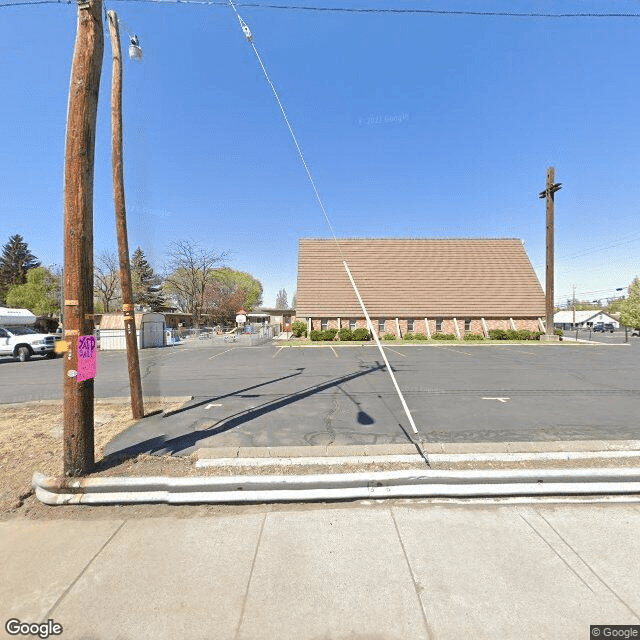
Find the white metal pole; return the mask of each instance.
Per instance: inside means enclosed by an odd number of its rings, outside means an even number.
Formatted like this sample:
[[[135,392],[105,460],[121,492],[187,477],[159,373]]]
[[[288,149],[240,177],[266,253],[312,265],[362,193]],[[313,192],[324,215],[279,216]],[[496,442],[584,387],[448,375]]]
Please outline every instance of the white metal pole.
[[[395,378],[394,374],[385,354],[376,332],[373,327],[372,323],[351,273],[346,260],[342,260],[345,269],[356,295],[367,322],[367,325],[379,350],[403,407],[408,419],[414,434],[418,435],[418,431],[409,409]]]

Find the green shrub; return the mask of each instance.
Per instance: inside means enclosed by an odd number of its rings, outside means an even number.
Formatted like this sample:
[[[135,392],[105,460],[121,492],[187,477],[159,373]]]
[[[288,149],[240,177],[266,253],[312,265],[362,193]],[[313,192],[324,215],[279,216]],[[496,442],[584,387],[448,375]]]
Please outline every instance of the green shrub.
[[[292,332],[294,337],[307,337],[307,324],[302,321],[295,321],[292,325]]]
[[[493,329],[489,330],[489,335],[490,339],[497,340],[506,340],[507,338],[507,333],[505,330],[501,329]]]
[[[338,330],[333,328],[325,330],[322,333],[322,337],[321,339],[325,341],[330,341],[334,340],[335,337],[338,332]]]
[[[470,333],[466,333],[463,339],[466,341],[471,341],[484,340],[484,336],[481,334]]]
[[[394,341],[398,338],[397,337],[395,334],[391,333],[384,333],[383,336],[383,340],[388,341]]]
[[[456,340],[456,336],[453,334],[447,334],[439,332],[437,332],[432,335],[433,340]]]
[[[353,332],[350,328],[346,327],[344,327],[340,329],[339,334],[339,339],[342,341],[349,341],[353,340]]]
[[[409,341],[413,341],[414,339],[414,335],[411,333],[407,333],[403,336],[403,340]]]
[[[425,334],[419,333],[415,333],[414,335],[414,339],[417,340],[428,340],[428,338]]]
[[[563,336],[563,330],[561,329],[555,329],[554,332],[554,334],[559,336]]]
[[[319,341],[323,339],[322,337],[323,333],[322,331],[316,330],[312,330],[309,335],[310,340],[313,341]]]
[[[354,341],[366,341],[370,339],[369,332],[367,328],[362,327],[354,330],[352,336]]]
[[[507,330],[506,331],[506,339],[509,340],[516,340],[520,339],[518,336],[518,331],[513,329],[509,329]]]

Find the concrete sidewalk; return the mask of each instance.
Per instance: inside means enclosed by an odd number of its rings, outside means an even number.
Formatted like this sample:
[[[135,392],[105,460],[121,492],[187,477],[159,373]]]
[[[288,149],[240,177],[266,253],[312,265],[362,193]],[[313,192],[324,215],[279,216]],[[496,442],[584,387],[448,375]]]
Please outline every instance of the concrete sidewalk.
[[[377,502],[239,507],[211,517],[92,520],[13,520],[0,523],[0,556],[2,560],[0,610],[5,638],[4,622],[12,617],[24,622],[55,621],[63,626],[62,638],[93,640],[233,639],[262,640],[338,639],[399,640],[422,639],[589,639],[591,624],[640,624],[640,507],[636,504],[480,504],[395,500]]]

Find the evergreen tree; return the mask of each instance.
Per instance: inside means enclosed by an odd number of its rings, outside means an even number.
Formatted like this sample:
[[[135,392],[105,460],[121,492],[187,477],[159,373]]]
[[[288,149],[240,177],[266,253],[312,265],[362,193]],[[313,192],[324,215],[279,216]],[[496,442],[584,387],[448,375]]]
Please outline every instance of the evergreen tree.
[[[149,308],[154,311],[158,310],[164,306],[166,302],[161,290],[162,286],[162,281],[160,277],[154,273],[153,269],[146,259],[141,248],[139,246],[133,253],[131,261],[131,270],[133,297],[133,302],[146,308]]]
[[[10,286],[15,285],[22,285],[26,283],[27,279],[27,272],[33,268],[39,267],[42,264],[37,259],[30,251],[27,244],[21,235],[17,234],[10,237],[8,242],[3,247],[2,254],[0,257],[0,302],[5,303],[7,293]]]

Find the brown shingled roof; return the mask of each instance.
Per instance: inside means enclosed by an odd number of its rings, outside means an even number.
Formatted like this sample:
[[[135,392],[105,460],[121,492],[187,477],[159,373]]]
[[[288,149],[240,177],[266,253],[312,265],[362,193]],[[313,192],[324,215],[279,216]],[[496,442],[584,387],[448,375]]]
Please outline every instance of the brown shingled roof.
[[[521,241],[517,239],[387,239],[340,239],[339,243],[369,313],[372,317],[539,317],[545,314],[544,294]],[[301,317],[362,317],[362,312],[342,264],[342,260],[334,239],[299,239],[297,315]]]

